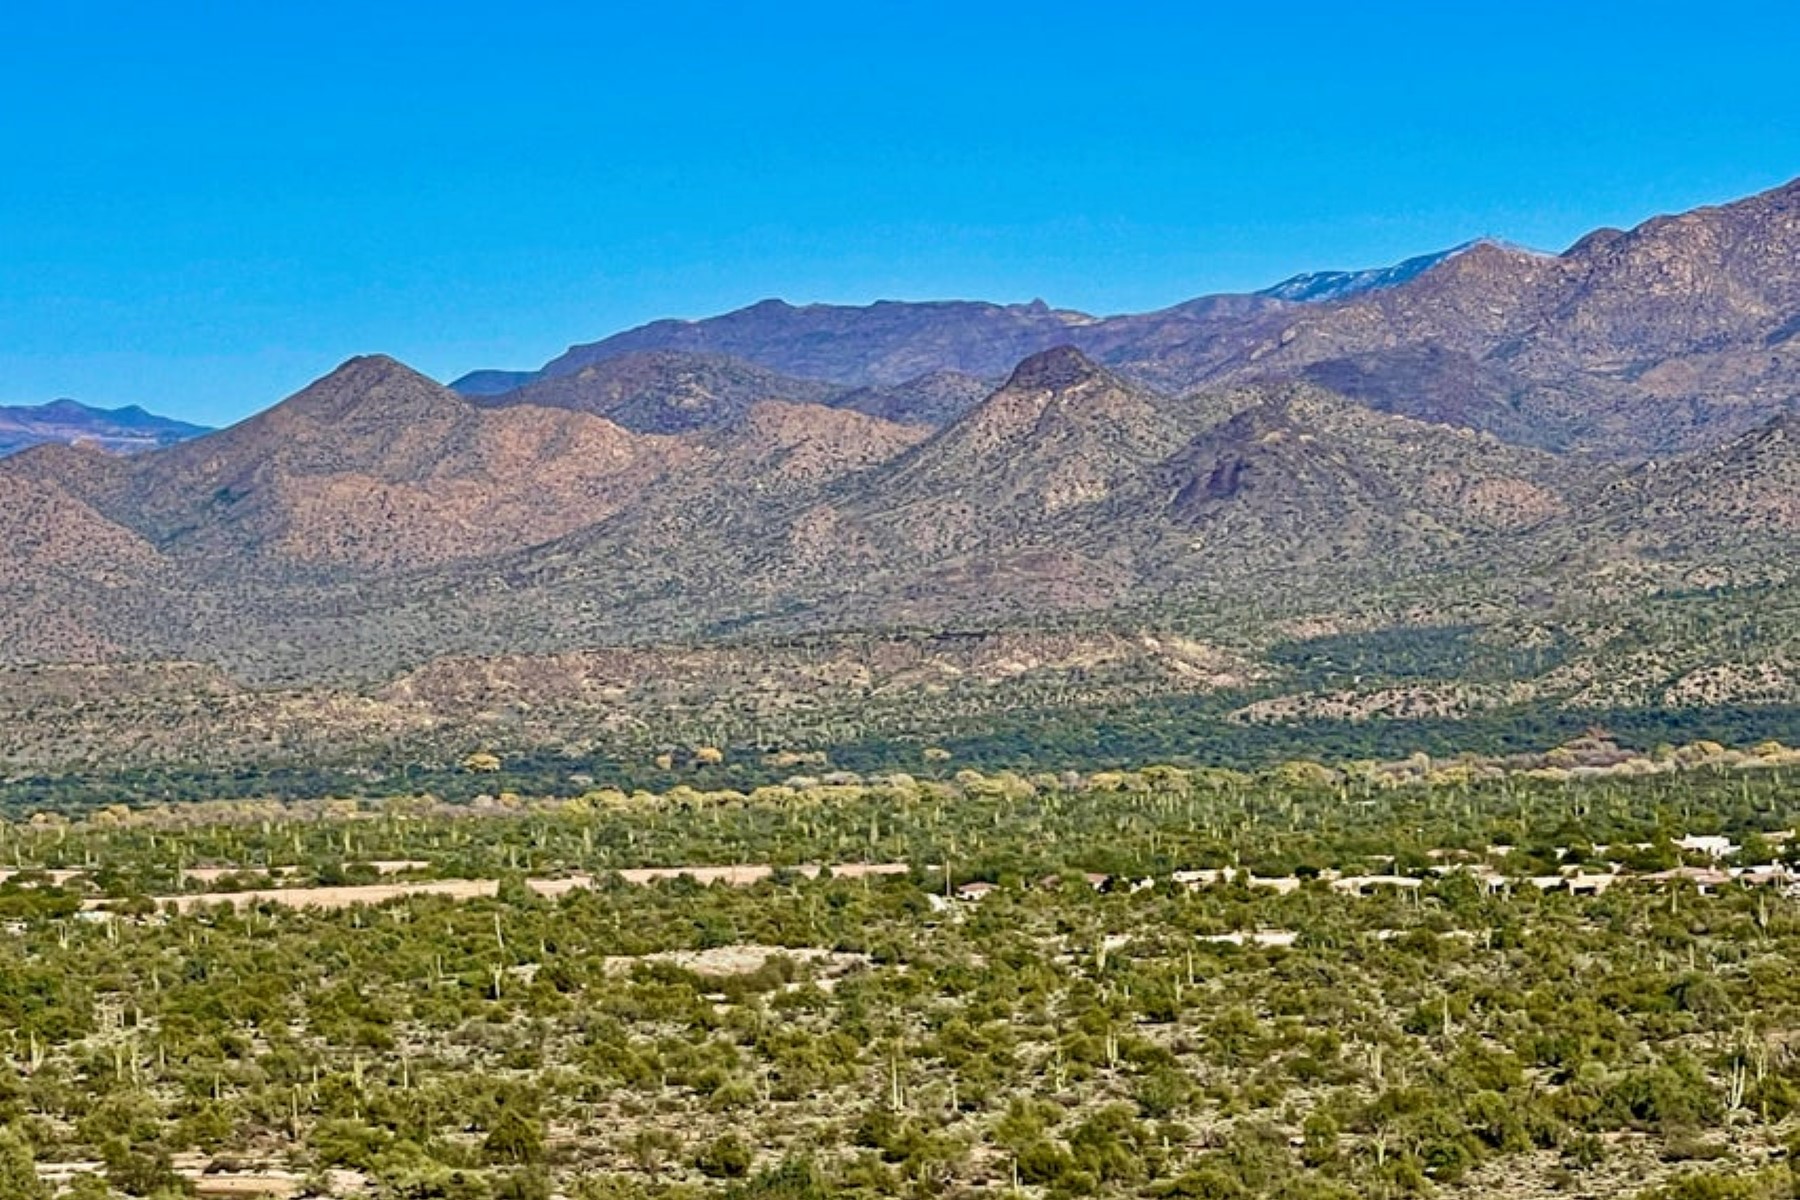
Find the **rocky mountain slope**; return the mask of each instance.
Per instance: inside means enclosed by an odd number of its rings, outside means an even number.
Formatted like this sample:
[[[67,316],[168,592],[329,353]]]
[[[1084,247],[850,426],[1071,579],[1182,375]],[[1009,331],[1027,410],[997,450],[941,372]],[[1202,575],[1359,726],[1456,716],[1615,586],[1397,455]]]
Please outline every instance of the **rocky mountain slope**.
[[[1747,431],[1790,407],[1800,384],[1795,338],[1800,335],[1800,186],[1799,182],[1732,204],[1650,221],[1629,232],[1598,231],[1555,258],[1486,244],[1454,256],[1400,286],[1317,306],[1249,330],[1231,361],[1190,359],[1210,380],[1298,372],[1317,378],[1342,363],[1355,363],[1359,392],[1379,407],[1420,409],[1420,397],[1446,397],[1452,406],[1435,415],[1491,428],[1501,422],[1466,407],[1469,397],[1504,403],[1545,432],[1538,442],[1555,448],[1583,447],[1620,456],[1661,454],[1709,445]],[[1156,365],[1163,373],[1182,371],[1180,357],[1166,357]]]
[[[832,406],[861,412],[895,422],[938,427],[949,423],[975,407],[992,392],[997,381],[942,368],[896,384],[853,389],[838,394],[831,399]]]
[[[15,662],[136,650],[218,663],[249,675],[301,679],[392,670],[445,654],[560,649],[601,643],[907,624],[950,625],[1232,602],[1341,606],[1398,585],[1448,587],[1501,604],[1517,591],[1507,573],[1610,528],[1645,468],[1605,469],[1471,431],[1374,411],[1303,382],[1268,382],[1173,397],[1142,387],[1067,346],[1027,358],[991,396],[937,431],[825,405],[766,401],[676,434],[636,432],[584,411],[466,399],[387,358],[357,359],[258,417],[199,441],[128,459],[47,447],[11,459],[0,475],[19,495],[20,542],[37,548],[11,571],[20,613],[50,607],[90,631],[77,638],[44,619],[14,631],[3,650]],[[1783,474],[1762,461],[1733,473],[1746,491],[1733,508],[1784,522]],[[97,609],[58,570],[95,561],[84,546],[117,548],[104,573],[124,596]],[[1658,465],[1657,488],[1687,477],[1717,501],[1713,452]],[[1666,573],[1667,551],[1619,534],[1608,542],[1652,579]],[[1581,586],[1550,566],[1542,581],[1550,591]]]
[[[1608,481],[1584,511],[1583,539],[1590,544],[1610,543],[1656,559],[1715,564],[1739,578],[1767,566],[1780,566],[1800,529],[1800,413],[1789,412],[1724,445],[1681,460],[1647,462]]]
[[[231,580],[283,571],[294,578],[402,570],[496,552],[560,535],[610,514],[682,456],[680,448],[655,438],[634,436],[601,418],[562,410],[528,407],[482,410],[391,359],[376,356],[352,361],[268,411],[210,437],[149,455],[120,460],[41,460],[95,509],[147,539],[166,558],[197,578]]]
[[[959,301],[912,303],[883,301],[864,307],[812,304],[797,307],[771,298],[741,310],[705,320],[663,320],[586,345],[575,346],[528,376],[533,380],[572,375],[593,364],[632,353],[666,351],[727,356],[752,362],[788,375],[854,386],[892,386],[933,371],[948,370],[984,377],[1002,376],[1024,357],[1070,340],[1070,331],[1096,323],[1094,318],[1078,312],[1051,309],[1040,301],[1018,306]],[[452,386],[488,390],[511,380],[494,372],[479,372]]]
[[[941,370],[999,379],[1022,357],[1068,344],[1139,384],[1172,394],[1262,379],[1305,378],[1378,409],[1481,430],[1519,444],[1629,458],[1694,450],[1746,432],[1790,407],[1800,385],[1800,185],[1799,181],[1741,201],[1649,221],[1631,231],[1597,230],[1557,256],[1486,240],[1376,270],[1302,275],[1252,296],[1205,297],[1156,312],[1101,318],[1034,305],[884,302],[862,308],[766,302],[709,320],[659,322],[572,349],[537,372],[513,376],[485,371],[463,387],[501,390],[528,379],[571,375],[612,358],[647,351],[723,354],[793,376],[848,386],[890,386]]]
[[[825,404],[844,391],[842,386],[785,376],[746,361],[722,355],[644,350],[604,359],[567,374],[546,375],[516,389],[478,399],[491,406],[527,405],[570,409],[605,417],[630,430],[647,433],[679,433],[694,429],[722,427],[742,418],[757,403],[767,401]]]
[[[1108,685],[1110,697],[1256,686],[1242,711],[1360,713],[1362,682],[1402,661],[1382,650],[1348,680],[1307,668],[1312,639],[1390,638],[1443,676],[1426,701],[1389,680],[1380,712],[1510,703],[1800,698],[1799,653],[1765,614],[1800,609],[1800,454],[1793,344],[1800,322],[1796,188],[1589,238],[1557,257],[1484,242],[1389,276],[1296,284],[1306,300],[1215,296],[1150,315],[1095,319],[1038,306],[759,307],[710,322],[666,322],[573,352],[515,388],[490,375],[458,394],[383,356],[356,359],[269,410],[225,431],[125,458],[85,446],[37,446],[0,462],[0,664],[103,666],[120,688],[170,672],[213,671],[234,713],[273,712],[250,692],[300,696],[279,711],[397,737],[446,728],[434,709],[395,711],[397,678],[484,677],[495,660],[578,663],[597,647],[728,647],[733,679],[794,640],[830,637],[833,713],[876,704],[873,682],[846,683],[859,638],[1027,630],[1202,645],[1230,670],[1164,666]],[[969,694],[968,715],[1085,692],[1083,669],[1020,650],[1017,687]],[[936,687],[929,670],[881,678],[894,721]],[[1459,630],[1447,659],[1433,630]]]

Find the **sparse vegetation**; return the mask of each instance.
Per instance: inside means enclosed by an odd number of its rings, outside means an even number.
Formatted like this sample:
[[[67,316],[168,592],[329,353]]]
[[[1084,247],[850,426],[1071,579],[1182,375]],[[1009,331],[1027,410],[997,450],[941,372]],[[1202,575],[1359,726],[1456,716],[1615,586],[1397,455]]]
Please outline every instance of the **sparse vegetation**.
[[[1164,766],[1074,775],[977,772],[730,791],[566,789],[471,807],[417,799],[114,808],[72,823],[46,815],[1,826],[0,1022],[10,1082],[0,1097],[0,1179],[29,1160],[73,1195],[174,1195],[214,1180],[258,1180],[274,1194],[503,1197],[1019,1195],[1212,1196],[1648,1194],[1664,1198],[1784,1195],[1800,1100],[1797,900],[1758,874],[1716,885],[1708,871],[1788,861],[1799,755],[1773,743],[1736,751],[1699,743],[1640,757],[1592,737],[1523,763],[1481,758],[1281,766],[1257,774]],[[174,905],[184,893],[353,885],[383,879],[496,881],[464,898],[403,894],[376,906]],[[774,863],[755,883],[626,882],[627,867]],[[1637,877],[1588,895],[1530,884],[1530,878],[1607,870]],[[899,875],[785,870],[800,863],[909,863]],[[1685,860],[1689,877],[1650,878]]]

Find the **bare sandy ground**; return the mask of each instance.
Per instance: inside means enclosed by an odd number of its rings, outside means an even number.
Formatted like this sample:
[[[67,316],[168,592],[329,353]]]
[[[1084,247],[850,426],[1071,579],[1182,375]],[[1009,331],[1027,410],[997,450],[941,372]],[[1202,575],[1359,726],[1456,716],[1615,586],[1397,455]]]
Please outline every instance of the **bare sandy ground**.
[[[242,1171],[220,1171],[209,1156],[195,1152],[173,1155],[172,1167],[193,1184],[197,1196],[222,1200],[250,1200],[261,1197],[283,1200],[297,1196],[301,1190],[302,1176],[295,1172],[258,1165]],[[84,1173],[98,1175],[104,1174],[104,1163],[78,1162],[39,1163],[39,1175],[54,1188],[65,1187],[74,1176]],[[362,1195],[366,1189],[366,1182],[358,1172],[333,1170],[329,1172],[335,1195]]]
[[[159,909],[172,905],[181,913],[213,905],[231,905],[242,908],[271,903],[291,908],[339,909],[359,905],[377,905],[407,896],[438,895],[460,900],[497,896],[497,880],[416,880],[385,883],[323,887],[274,887],[241,891],[194,893],[153,898]],[[639,886],[688,876],[700,884],[750,885],[772,877],[779,868],[768,865],[740,865],[732,866],[690,866],[626,869],[617,873],[627,882]],[[579,875],[562,878],[528,879],[525,885],[541,896],[554,897],[594,886],[595,876]],[[911,867],[903,863],[833,865],[830,869],[835,877],[854,879],[907,874]],[[814,863],[792,868],[796,874],[816,879],[824,868]],[[410,862],[386,864],[396,871],[421,868],[430,864]],[[111,901],[90,898],[83,906],[90,911],[104,909]]]
[[[338,909],[359,905],[377,905],[399,898],[416,895],[441,895],[460,900],[495,896],[498,891],[498,882],[491,880],[442,880],[384,884],[258,889],[234,892],[197,893],[153,898],[160,909],[171,904],[182,913],[200,907],[229,904],[238,907],[251,907],[265,902],[292,908]],[[109,901],[89,900],[84,907],[103,908]]]
[[[295,873],[300,869],[294,866],[260,867],[213,866],[184,868],[180,873],[181,880],[210,883],[231,875],[245,873],[266,873],[275,879]],[[420,860],[373,860],[363,863],[345,864],[350,867],[365,867],[373,869],[376,874],[384,876],[429,868],[431,863]]]
[[[701,950],[661,951],[639,956],[609,956],[604,959],[605,968],[610,972],[625,973],[639,963],[650,962],[666,963],[701,975],[716,976],[752,974],[774,957],[785,957],[804,964],[823,966],[840,972],[870,962],[866,955],[834,951],[813,947],[789,948],[774,946],[745,944],[717,947]]]
[[[85,869],[53,869],[38,871],[31,868],[0,868],[0,884],[21,875],[30,874],[41,874],[53,886],[63,886],[71,880],[90,873]]]

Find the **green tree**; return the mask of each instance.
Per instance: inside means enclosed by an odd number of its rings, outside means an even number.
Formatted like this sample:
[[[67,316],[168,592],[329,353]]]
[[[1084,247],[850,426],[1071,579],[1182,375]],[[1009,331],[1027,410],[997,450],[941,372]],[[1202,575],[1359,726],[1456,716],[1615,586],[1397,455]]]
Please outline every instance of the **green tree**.
[[[38,1174],[31,1145],[11,1128],[0,1129],[0,1195],[12,1200],[49,1200],[51,1191]]]

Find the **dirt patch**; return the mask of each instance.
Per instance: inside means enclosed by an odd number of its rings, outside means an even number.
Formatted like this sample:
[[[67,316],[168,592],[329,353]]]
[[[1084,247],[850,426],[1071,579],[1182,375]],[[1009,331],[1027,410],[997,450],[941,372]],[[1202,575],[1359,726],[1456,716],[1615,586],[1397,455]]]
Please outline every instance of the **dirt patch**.
[[[868,955],[833,951],[813,947],[793,948],[750,944],[716,947],[702,950],[666,951],[637,956],[608,956],[603,963],[609,972],[626,972],[639,963],[652,962],[668,964],[703,975],[718,976],[753,974],[773,958],[785,957],[802,964],[823,968],[834,975],[869,963]]]
[[[184,913],[202,907],[225,904],[243,908],[271,902],[289,908],[341,909],[357,905],[377,905],[412,895],[440,895],[459,900],[496,896],[499,882],[492,880],[444,880],[385,884],[259,889],[236,892],[199,893],[154,898],[159,908],[170,905]],[[89,909],[102,909],[109,901],[89,900],[83,906]]]
[[[779,868],[768,865],[739,865],[735,866],[693,866],[658,868],[635,868],[622,870],[617,873],[627,882],[640,885],[687,876],[704,885],[721,882],[736,886],[747,886],[772,877]],[[881,864],[839,864],[829,868],[835,878],[861,878],[908,874],[911,867],[903,863]],[[817,864],[803,864],[790,868],[793,873],[806,878],[818,878],[823,868]]]
[[[159,909],[169,905],[184,913],[202,907],[227,904],[242,908],[270,902],[288,908],[340,909],[358,905],[378,905],[407,896],[438,895],[460,900],[496,897],[499,885],[497,880],[419,880],[388,883],[318,887],[276,887],[241,891],[197,893],[154,898]],[[765,865],[695,866],[626,869],[617,873],[627,882],[641,886],[687,876],[702,885],[721,883],[742,887],[773,877],[779,868]],[[584,874],[560,878],[528,879],[525,886],[548,899],[594,886],[594,876]],[[834,877],[850,879],[904,875],[911,870],[904,862],[879,864],[841,864],[830,868]],[[794,873],[806,878],[818,878],[824,868],[814,863],[791,868]],[[87,910],[103,910],[111,901],[94,898],[83,903]],[[426,864],[389,864],[406,869]]]

